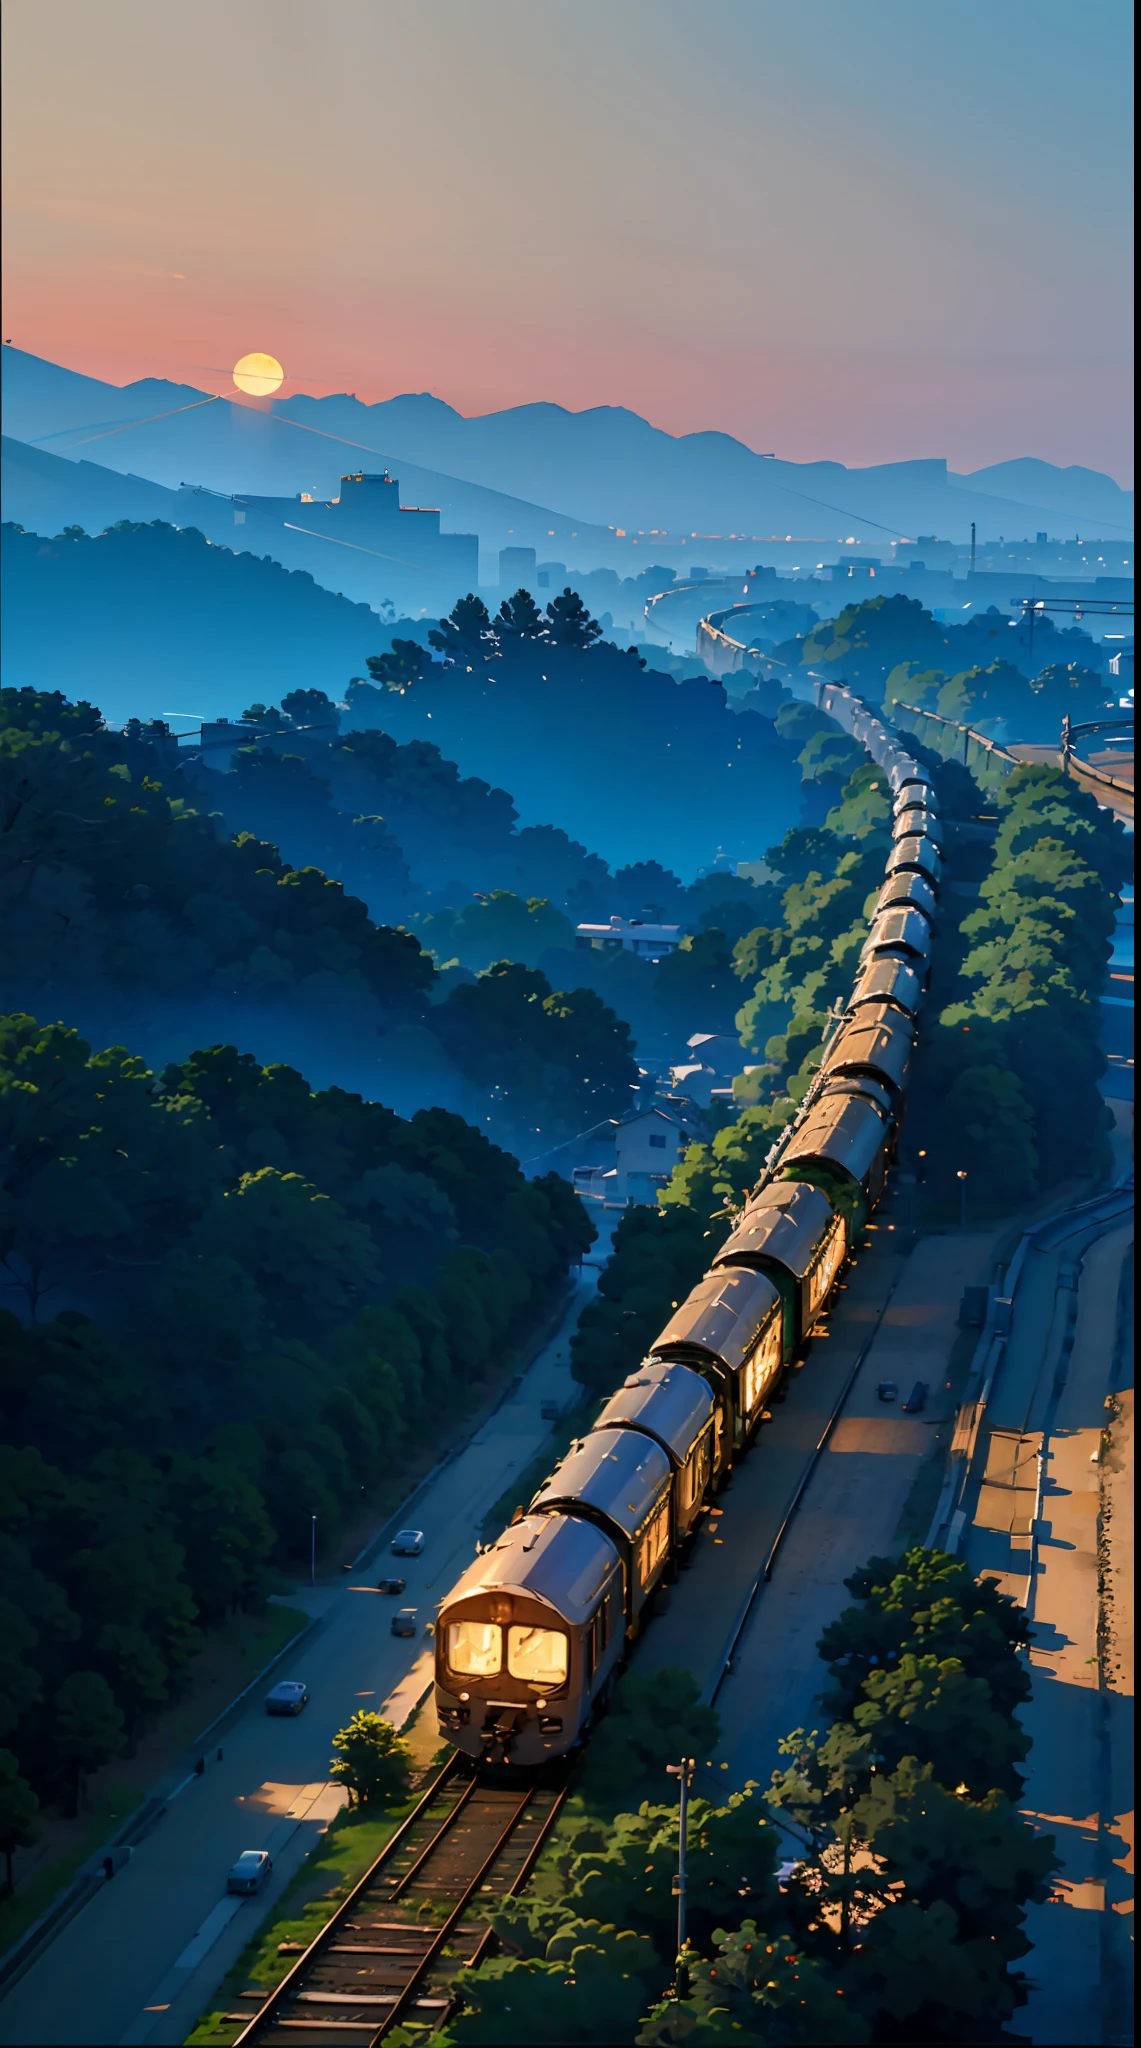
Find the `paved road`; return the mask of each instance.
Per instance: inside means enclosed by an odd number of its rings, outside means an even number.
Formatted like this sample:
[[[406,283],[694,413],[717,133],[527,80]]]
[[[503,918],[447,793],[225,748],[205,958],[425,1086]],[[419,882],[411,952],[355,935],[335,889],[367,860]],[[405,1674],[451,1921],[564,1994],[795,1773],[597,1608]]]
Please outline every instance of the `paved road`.
[[[1071,1236],[1029,1256],[1017,1291],[1010,1340],[988,1407],[989,1445],[963,1549],[974,1570],[988,1572],[1032,1613],[1032,1697],[1023,1717],[1034,1742],[1023,1804],[1028,1815],[1055,1835],[1062,1864],[1051,1901],[1030,1911],[1026,1930],[1034,1948],[1023,1964],[1033,1988],[1016,2026],[1036,2043],[1118,2042],[1133,2038],[1128,2032],[1131,1878],[1126,1876],[1132,1838],[1132,1653],[1107,1657],[1099,1582],[1099,1550],[1114,1530],[1105,1513],[1103,1442],[1107,1399],[1132,1388],[1131,1337],[1121,1279],[1133,1237],[1132,1220],[1076,1224]],[[1114,1611],[1124,1615],[1132,1605],[1132,1549],[1114,1542]],[[1131,1505],[1131,1472],[1119,1447],[1115,1508],[1122,1535]],[[1042,1496],[1037,1520],[1039,1469],[1043,1451]]]
[[[430,1680],[424,1641],[393,1638],[388,1630],[393,1603],[366,1589],[378,1573],[376,1565],[317,1593],[312,1606],[323,1615],[320,1633],[305,1645],[296,1674],[308,1682],[312,1704],[298,1720],[269,1719],[256,1701],[223,1738],[223,1758],[190,1782],[123,1871],[82,1910],[0,2004],[0,2042],[19,2044],[179,2043],[336,1809],[340,1791],[326,1783],[332,1736],[359,1706],[385,1707],[398,1725]],[[480,1522],[511,1477],[532,1459],[550,1432],[538,1413],[543,1398],[572,1399],[568,1339],[584,1303],[597,1285],[597,1268],[585,1268],[557,1331],[516,1392],[416,1503],[413,1518],[429,1538],[421,1559],[401,1561],[409,1603],[418,1602],[424,1621],[471,1556]],[[275,1880],[265,1894],[229,1913],[223,1890],[226,1872],[241,1849],[268,1847],[275,1858]]]

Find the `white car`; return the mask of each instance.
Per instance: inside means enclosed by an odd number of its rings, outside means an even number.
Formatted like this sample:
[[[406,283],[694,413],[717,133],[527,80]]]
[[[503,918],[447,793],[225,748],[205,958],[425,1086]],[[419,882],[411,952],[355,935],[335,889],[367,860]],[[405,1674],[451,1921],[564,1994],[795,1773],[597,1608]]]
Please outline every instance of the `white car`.
[[[418,1556],[422,1551],[425,1539],[424,1532],[414,1529],[404,1529],[395,1535],[391,1543],[391,1553],[395,1555],[408,1556]]]
[[[233,1894],[256,1894],[268,1880],[273,1868],[272,1860],[267,1851],[247,1850],[241,1854],[230,1870],[227,1881],[227,1892]]]

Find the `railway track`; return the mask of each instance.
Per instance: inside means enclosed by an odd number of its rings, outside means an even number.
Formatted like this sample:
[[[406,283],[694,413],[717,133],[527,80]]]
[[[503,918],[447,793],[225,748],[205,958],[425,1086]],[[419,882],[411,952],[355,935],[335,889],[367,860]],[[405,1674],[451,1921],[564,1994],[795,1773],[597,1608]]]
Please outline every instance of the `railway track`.
[[[496,1901],[522,1889],[566,1796],[565,1773],[522,1788],[496,1784],[488,1776],[469,1772],[457,1755],[442,1769],[377,1860],[271,1994],[241,1994],[248,2010],[227,2013],[227,2021],[244,2023],[237,2043],[266,2048],[339,2048],[368,2048],[405,2019],[440,2027],[452,2007],[455,1971],[480,1962],[492,1938],[485,1914]]]

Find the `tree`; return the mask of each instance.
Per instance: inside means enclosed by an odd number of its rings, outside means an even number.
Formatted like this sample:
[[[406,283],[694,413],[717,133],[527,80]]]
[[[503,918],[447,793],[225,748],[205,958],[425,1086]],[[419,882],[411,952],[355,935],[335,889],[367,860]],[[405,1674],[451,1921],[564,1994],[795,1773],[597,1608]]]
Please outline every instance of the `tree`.
[[[489,613],[481,599],[471,592],[459,599],[446,619],[441,619],[439,627],[431,629],[428,636],[430,645],[456,665],[468,668],[487,659],[493,651],[493,635]]]
[[[708,1962],[695,1946],[687,1949],[683,1962],[689,1990],[682,1999],[668,1998],[654,2006],[635,2038],[640,2048],[752,2048],[752,2044],[819,2044],[823,2048],[870,2041],[872,2030],[832,1974],[806,1954],[803,1945],[784,1935],[768,1939],[751,1917],[734,1933],[718,1929],[714,1936],[716,1959]]]
[[[541,639],[547,631],[546,623],[530,592],[522,586],[511,598],[503,601],[496,617],[495,629],[501,640]]]
[[[490,2044],[490,2048],[532,2048],[538,2042],[603,2045],[633,2041],[640,2017],[661,1987],[662,1966],[650,1942],[640,1935],[590,1920],[569,1919],[552,1935],[543,1958],[493,1958],[474,1971],[460,1970],[454,1984],[463,2004],[440,2038],[442,2048],[468,2048],[468,2044]]]
[[[547,629],[550,639],[555,645],[578,651],[584,650],[601,637],[602,628],[589,612],[578,593],[566,586],[561,595],[548,602],[546,609]]]
[[[123,1717],[108,1683],[99,1673],[89,1670],[72,1671],[60,1686],[55,1699],[55,1746],[59,1757],[71,1766],[72,1814],[78,1813],[85,1775],[121,1752],[125,1745]]]
[[[281,709],[291,725],[335,733],[338,726],[338,711],[325,691],[317,689],[296,689],[283,696]]]
[[[394,1804],[407,1797],[412,1754],[407,1744],[380,1714],[359,1709],[347,1725],[333,1737],[333,1746],[336,1753],[329,1766],[331,1777],[346,1786],[351,1805],[370,1808]]]
[[[39,1831],[35,1823],[39,1802],[33,1789],[20,1774],[16,1758],[7,1749],[0,1749],[0,1852],[4,1855],[6,1867],[5,1891],[9,1895],[13,1889],[12,1863],[14,1854],[18,1849],[31,1846],[38,1838]]]
[[[662,1791],[666,1764],[687,1753],[699,1758],[710,1754],[718,1738],[719,1720],[713,1709],[700,1704],[699,1687],[688,1671],[666,1666],[647,1679],[629,1671],[617,1687],[613,1705],[593,1737],[582,1783],[583,1799],[594,1809],[610,1810],[618,1797],[628,1801],[639,1791],[653,1797]]]
[[[430,666],[429,657],[419,643],[410,639],[394,638],[390,650],[379,656],[368,657],[365,665],[376,684],[389,691],[402,694],[415,684],[422,681]]]

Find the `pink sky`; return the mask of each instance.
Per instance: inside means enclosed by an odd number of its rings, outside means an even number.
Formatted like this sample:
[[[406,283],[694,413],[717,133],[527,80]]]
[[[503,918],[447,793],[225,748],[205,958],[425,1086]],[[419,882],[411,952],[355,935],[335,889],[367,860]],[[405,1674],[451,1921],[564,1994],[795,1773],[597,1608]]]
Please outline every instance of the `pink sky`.
[[[481,8],[462,0],[249,0],[156,7],[133,0],[7,0],[6,332],[22,347],[114,381],[158,374],[221,390],[229,364],[251,348],[277,354],[296,389],[376,397],[429,388],[467,414],[544,397],[571,407],[624,404],[674,432],[717,427],[784,456],[860,463],[942,454],[959,470],[1027,453],[1129,479],[1128,198],[1119,0],[1090,11],[1066,0],[961,0],[952,17],[893,0],[855,11],[830,0],[800,0],[797,9],[719,0],[703,15],[672,0],[500,0]],[[1071,40],[1080,20],[1085,60],[1075,70]]]

